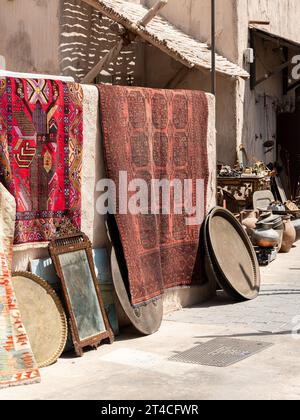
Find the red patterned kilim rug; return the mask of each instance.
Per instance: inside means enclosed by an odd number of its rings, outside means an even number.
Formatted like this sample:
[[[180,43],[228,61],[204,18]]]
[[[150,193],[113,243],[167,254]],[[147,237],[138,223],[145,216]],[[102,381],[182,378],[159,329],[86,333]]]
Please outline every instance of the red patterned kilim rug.
[[[127,171],[129,182],[136,178],[143,179],[150,185],[153,179],[181,180],[192,179],[194,187],[198,179],[204,181],[204,189],[203,208],[206,209],[206,194],[209,174],[207,150],[208,108],[207,98],[203,92],[160,90],[99,85],[101,108],[102,129],[108,177],[114,181],[119,190],[119,171]],[[135,215],[129,214],[120,214],[118,202],[116,219],[120,234],[128,270],[130,289],[132,304],[136,306],[146,303],[159,296],[167,289],[179,286],[187,286],[201,281],[199,252],[200,226],[187,226],[185,213],[180,215],[173,211],[170,215],[156,214]]]
[[[0,183],[0,388],[9,386],[33,383],[40,381],[40,376],[32,352],[25,329],[24,329],[12,285],[11,274],[11,264],[15,223],[16,207],[14,198],[8,192]]]
[[[82,91],[78,85],[59,81],[9,78],[2,78],[0,80],[0,179],[15,198],[17,203],[17,217],[15,235],[15,244],[23,244],[37,242],[47,242],[55,230],[55,224],[68,217],[76,227],[80,227],[82,150]]]

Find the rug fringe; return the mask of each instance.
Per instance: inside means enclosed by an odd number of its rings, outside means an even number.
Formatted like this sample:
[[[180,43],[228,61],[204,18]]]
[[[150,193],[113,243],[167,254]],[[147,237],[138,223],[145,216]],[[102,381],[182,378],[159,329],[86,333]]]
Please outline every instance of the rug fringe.
[[[14,382],[6,384],[1,384],[0,382],[0,389],[4,389],[13,388],[19,386],[25,386],[34,385],[40,383],[41,383],[41,378],[36,378],[36,379],[20,381],[21,382]]]

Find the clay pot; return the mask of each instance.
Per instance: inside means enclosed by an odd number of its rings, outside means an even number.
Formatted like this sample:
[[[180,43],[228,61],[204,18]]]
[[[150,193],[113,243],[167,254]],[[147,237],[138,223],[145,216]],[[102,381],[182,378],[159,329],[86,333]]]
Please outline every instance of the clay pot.
[[[249,236],[252,236],[253,232],[256,228],[256,225],[258,221],[257,214],[254,210],[253,212],[249,212],[245,218],[243,219],[242,224],[245,228]]]
[[[300,219],[295,219],[297,220],[292,221],[294,227],[296,231],[296,241],[299,241],[300,239]]]
[[[252,237],[254,244],[263,248],[273,248],[277,247],[281,240],[281,237],[279,232],[274,229],[272,224],[262,224],[255,230],[254,231]]]
[[[272,229],[276,230],[276,231],[279,235],[279,241],[277,246],[276,247],[277,251],[279,251],[281,249],[283,237],[283,224],[282,217],[271,214],[270,216],[265,218],[259,222],[258,223],[258,227],[262,224],[266,223],[272,225]]]
[[[280,251],[280,252],[285,253],[289,253],[292,248],[292,247],[296,240],[296,230],[292,222],[291,221],[291,217],[286,215],[283,219],[284,228],[282,245]]]
[[[283,221],[282,223],[273,229],[276,231],[277,231],[280,237],[280,238],[279,242],[277,246],[277,251],[279,252],[282,246],[283,238],[284,228]]]

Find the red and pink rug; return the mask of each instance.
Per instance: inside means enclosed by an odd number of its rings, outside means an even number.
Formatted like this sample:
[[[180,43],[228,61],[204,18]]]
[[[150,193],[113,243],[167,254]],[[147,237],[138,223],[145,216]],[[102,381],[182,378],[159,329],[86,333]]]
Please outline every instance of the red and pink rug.
[[[0,179],[16,199],[17,209],[15,236],[14,244],[21,244],[47,242],[55,231],[55,224],[59,223],[66,219],[71,220],[76,227],[80,227],[81,209],[82,132],[82,91],[78,84],[49,80],[22,79],[6,77],[0,79]]]
[[[133,179],[143,179],[149,186],[153,179],[180,180],[192,180],[194,190],[197,180],[203,180],[204,190],[202,208],[206,209],[206,194],[209,175],[207,150],[208,106],[206,95],[201,91],[165,90],[99,85],[102,126],[107,172],[108,177],[114,181],[118,190],[120,186],[119,171],[127,171],[129,184]],[[189,286],[201,281],[200,258],[199,251],[200,225],[190,226],[186,224],[187,213],[178,214],[174,211],[170,214],[151,214],[150,207],[147,215],[120,214],[118,202],[116,218],[128,270],[131,299],[133,306],[144,304],[160,295],[167,289],[179,286]],[[195,193],[193,204],[195,205]]]

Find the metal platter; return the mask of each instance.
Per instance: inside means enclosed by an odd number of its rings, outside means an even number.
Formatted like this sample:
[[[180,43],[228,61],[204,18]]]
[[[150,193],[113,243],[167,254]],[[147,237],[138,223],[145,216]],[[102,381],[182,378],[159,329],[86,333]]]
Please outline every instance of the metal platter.
[[[260,289],[260,272],[258,263],[254,248],[242,226],[230,212],[222,208],[217,207],[211,211],[205,222],[204,230],[206,253],[206,263],[207,275],[211,278],[215,279],[227,294],[237,300],[250,300],[254,299],[258,296]]]
[[[39,368],[45,367],[55,363],[63,352],[67,339],[67,322],[65,313],[61,303],[55,292],[48,283],[39,277],[31,273],[25,272],[17,272],[13,274],[12,281],[25,329],[28,335],[32,350]]]
[[[161,297],[143,306],[137,308],[133,307],[130,301],[130,294],[128,280],[128,273],[126,268],[126,264],[120,239],[119,238],[117,227],[114,219],[112,217],[107,224],[108,230],[108,235],[113,244],[111,252],[111,266],[114,285],[117,297],[126,315],[132,324],[138,331],[144,335],[151,335],[158,331],[161,325],[163,317],[163,298]]]
[[[144,335],[150,335],[158,331],[161,325],[163,317],[163,300],[160,298],[144,306],[136,308],[132,307],[128,295],[121,273],[119,269],[119,265],[116,256],[115,250],[112,248],[111,259],[112,271],[115,290],[122,308],[134,327],[141,333]]]

